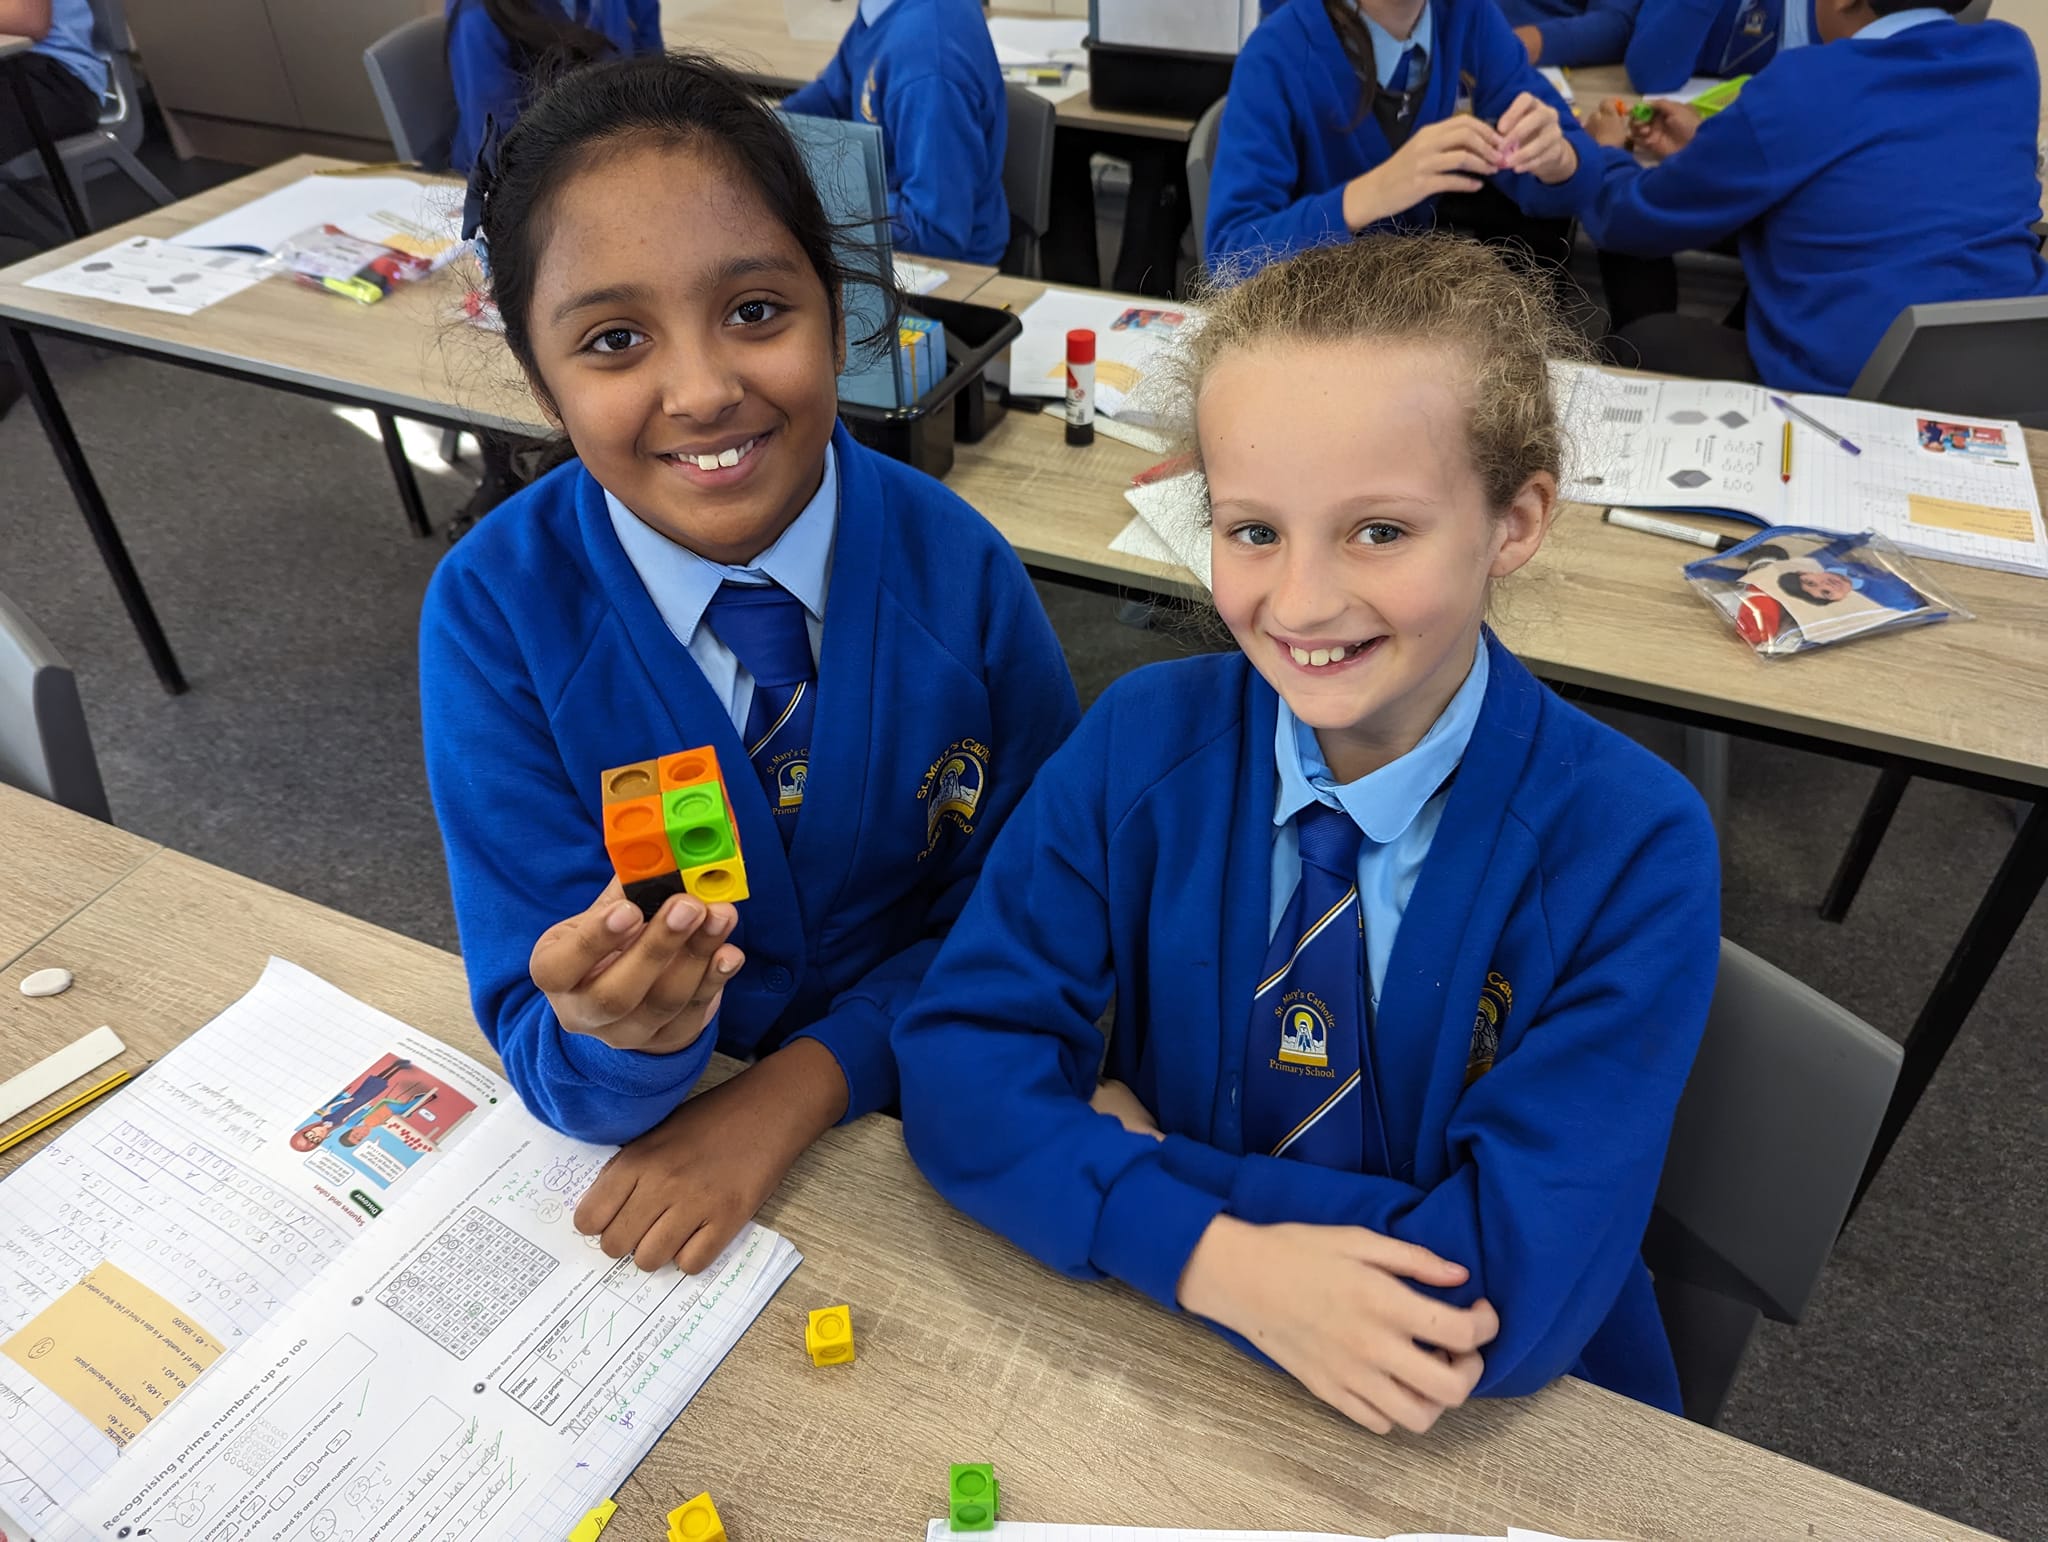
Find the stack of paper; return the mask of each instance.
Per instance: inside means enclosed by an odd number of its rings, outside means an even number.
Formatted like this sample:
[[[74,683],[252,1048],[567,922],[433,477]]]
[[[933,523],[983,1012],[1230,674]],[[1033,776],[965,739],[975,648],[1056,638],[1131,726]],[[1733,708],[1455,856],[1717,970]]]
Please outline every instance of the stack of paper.
[[[1025,19],[991,16],[988,25],[999,65],[1005,68],[1062,64],[1086,64],[1087,19]]]
[[[461,224],[465,192],[461,185],[447,182],[422,183],[404,177],[313,174],[170,238],[174,244],[190,248],[223,248],[269,254],[303,231],[330,224],[350,235],[429,260],[437,269],[463,251]]]
[[[615,1263],[572,1227],[574,1205],[613,1152],[551,1132],[483,1065],[275,959],[254,989],[117,1096],[100,1103],[0,1185],[0,1429],[0,1502],[45,1542],[117,1537],[284,1536],[286,1532],[376,1542],[431,1535],[557,1542],[635,1467],[800,1260],[784,1238],[751,1225],[700,1275]]]
[[[1967,418],[1823,396],[1772,393],[1761,387],[1730,382],[1666,380],[1575,366],[1553,368],[1570,454],[1564,497],[1611,506],[1720,512],[1770,525],[1807,526],[1841,534],[1875,530],[1909,552],[1935,559],[2048,576],[2048,536],[2021,426],[2016,421]],[[1783,472],[1784,431],[1792,423],[1790,476]]]

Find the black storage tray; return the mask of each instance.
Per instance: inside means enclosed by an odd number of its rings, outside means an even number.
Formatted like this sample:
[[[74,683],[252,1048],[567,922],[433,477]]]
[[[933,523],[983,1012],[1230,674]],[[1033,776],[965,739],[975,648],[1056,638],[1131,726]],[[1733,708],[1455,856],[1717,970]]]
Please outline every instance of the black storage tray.
[[[1090,38],[1087,44],[1089,56],[1089,96],[1091,104],[1101,109],[1177,117],[1195,118],[1227,93],[1235,61],[1233,56],[1101,44]]]
[[[1004,413],[1002,403],[990,401],[982,385],[988,365],[1022,333],[1021,318],[1007,310],[926,296],[906,300],[905,309],[942,324],[946,331],[949,369],[915,405],[885,408],[841,401],[838,413],[856,440],[941,479],[953,465],[955,443],[978,442]]]

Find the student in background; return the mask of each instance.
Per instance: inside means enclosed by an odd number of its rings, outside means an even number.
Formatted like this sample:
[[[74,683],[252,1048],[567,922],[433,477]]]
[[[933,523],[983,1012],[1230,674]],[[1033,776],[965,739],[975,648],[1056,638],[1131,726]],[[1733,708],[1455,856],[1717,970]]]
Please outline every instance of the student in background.
[[[1647,0],[1498,0],[1501,9],[1527,50],[1532,63],[1566,68],[1605,65],[1621,62],[1630,44],[1638,13]]]
[[[1775,56],[1813,42],[1816,0],[1642,0],[1623,60],[1632,85],[1641,93],[1677,90],[1692,75],[1726,78],[1755,73]]]
[[[676,54],[601,62],[567,76],[531,104],[502,146],[481,214],[505,335],[539,402],[578,456],[507,501],[440,564],[421,623],[422,716],[428,772],[476,1014],[527,1107],[554,1127],[589,1141],[628,1143],[582,1199],[575,1221],[613,1256],[707,1266],[822,1129],[896,1102],[889,1034],[974,882],[994,833],[1078,712],[1059,644],[1016,555],[994,529],[939,483],[858,445],[836,421],[836,384],[847,345],[831,226],[784,121],[720,65]],[[607,768],[709,743],[716,750],[736,817],[752,896],[736,907],[674,896],[648,921],[623,897],[601,838],[600,777]],[[754,1063],[685,1104],[715,1047]]]
[[[533,88],[535,73],[546,67],[567,67],[616,54],[660,51],[659,0],[447,0],[447,58],[458,107],[458,122],[451,149],[452,168],[465,176],[473,169],[489,119],[499,134],[507,133]]]
[[[1589,177],[1594,147],[1530,61],[1492,0],[1291,0],[1259,23],[1238,58],[1223,116],[1210,188],[1206,246],[1210,266],[1228,271],[1373,229],[1422,229],[1440,220],[1488,239],[1518,242],[1560,267],[1568,257],[1569,209]]]
[[[1844,393],[1893,319],[1909,304],[2048,293],[2048,271],[2030,224],[2041,216],[2037,170],[2038,68],[2028,36],[2004,22],[1959,23],[1947,7],[1914,6],[1903,0],[1817,0],[1816,21],[1822,46],[1780,57],[1746,86],[1734,104],[1704,122],[1688,107],[1660,101],[1639,142],[1662,160],[1645,168],[1629,153],[1630,125],[1606,107],[1587,126],[1603,143],[1599,180],[1580,212],[1587,233],[1601,248],[1658,257],[1736,236],[1749,286],[1744,330],[1679,315],[1652,316],[1621,330],[1620,361],[1672,373],[1762,381],[1777,388]],[[1929,175],[1929,167],[1968,168],[1967,177]]]
[[[907,253],[994,265],[1000,261],[1010,240],[1010,218],[1002,181],[1007,138],[1007,101],[1002,77],[980,0],[859,0],[857,16],[825,72],[781,103],[784,111],[879,124],[884,134],[893,244]]]
[[[906,1143],[940,1194],[1052,1266],[1079,1277],[1112,1276],[1256,1345],[1328,1402],[1372,1430],[1421,1429],[1470,1394],[1519,1396],[1567,1372],[1673,1410],[1676,1373],[1640,1249],[1677,1105],[1702,1032],[1719,956],[1718,860],[1707,811],[1677,772],[1539,684],[1482,624],[1490,587],[1535,555],[1555,508],[1561,446],[1548,362],[1573,346],[1539,286],[1472,241],[1404,235],[1309,251],[1214,297],[1186,362],[1196,452],[1211,498],[1214,603],[1241,650],[1149,666],[1113,684],[1040,774],[895,1036]],[[1114,1002],[1105,1080],[1098,1017]]]
[[[107,68],[92,46],[93,16],[87,0],[0,0],[0,32],[34,40],[29,49],[0,60],[0,164],[33,150],[34,141],[16,91],[24,89],[54,142],[89,131],[98,120],[100,96],[107,88]],[[5,416],[24,389],[10,360],[0,351],[0,418]]]

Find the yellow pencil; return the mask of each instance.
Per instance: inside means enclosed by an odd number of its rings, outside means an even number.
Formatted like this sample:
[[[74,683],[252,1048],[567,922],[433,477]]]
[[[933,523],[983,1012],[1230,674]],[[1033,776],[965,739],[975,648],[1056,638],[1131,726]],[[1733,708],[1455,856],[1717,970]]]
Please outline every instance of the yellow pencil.
[[[1789,483],[1792,472],[1793,425],[1789,419],[1784,423],[1781,458],[1781,482]]]
[[[111,1091],[136,1075],[136,1069],[120,1071],[74,1097],[20,1130],[0,1139],[0,1154],[4,1152]]]

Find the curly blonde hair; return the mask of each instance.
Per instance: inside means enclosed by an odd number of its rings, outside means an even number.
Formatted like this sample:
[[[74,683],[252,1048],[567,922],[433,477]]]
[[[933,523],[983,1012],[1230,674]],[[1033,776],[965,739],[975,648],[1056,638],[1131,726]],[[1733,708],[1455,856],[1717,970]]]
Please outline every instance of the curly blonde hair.
[[[1364,236],[1344,244],[1312,248],[1232,284],[1228,273],[1200,299],[1201,317],[1163,368],[1169,415],[1184,426],[1184,449],[1199,468],[1199,400],[1203,382],[1218,359],[1278,341],[1434,343],[1461,357],[1471,370],[1469,440],[1474,465],[1492,509],[1503,511],[1530,477],[1542,471],[1561,479],[1564,443],[1547,365],[1551,359],[1584,359],[1589,351],[1583,337],[1562,319],[1546,282],[1518,272],[1493,249],[1463,237],[1412,234]]]

